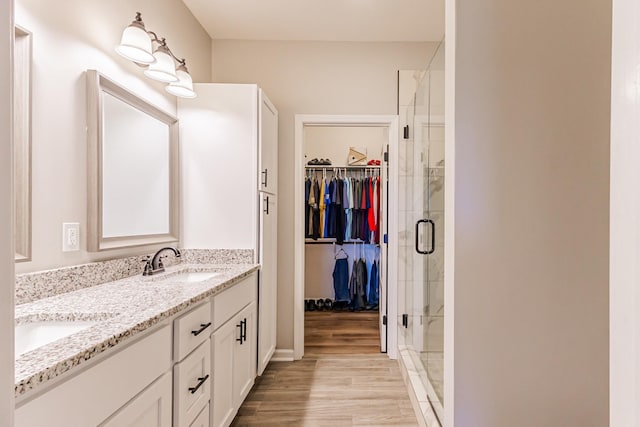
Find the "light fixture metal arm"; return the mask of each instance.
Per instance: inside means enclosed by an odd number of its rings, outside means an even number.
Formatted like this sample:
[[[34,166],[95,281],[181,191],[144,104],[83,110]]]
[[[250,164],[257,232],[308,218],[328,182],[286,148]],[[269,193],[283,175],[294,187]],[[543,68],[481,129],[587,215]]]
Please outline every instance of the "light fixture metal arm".
[[[175,61],[181,65],[186,65],[186,60],[183,58],[178,58],[171,50],[167,44],[166,39],[167,38],[162,37],[162,38],[158,36],[155,32],[148,30],[147,31],[147,32],[151,37],[152,42],[155,42],[162,46],[166,48],[168,52]]]

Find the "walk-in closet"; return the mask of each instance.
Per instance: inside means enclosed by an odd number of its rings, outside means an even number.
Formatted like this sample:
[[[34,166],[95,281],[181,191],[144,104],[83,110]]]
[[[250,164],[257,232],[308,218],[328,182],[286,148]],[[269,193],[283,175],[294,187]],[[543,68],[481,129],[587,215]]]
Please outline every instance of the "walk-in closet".
[[[360,345],[386,352],[386,335],[380,332],[381,308],[386,302],[381,294],[385,281],[384,257],[380,248],[385,238],[386,223],[387,171],[384,155],[389,139],[387,126],[305,126],[304,131],[305,166],[304,171],[304,223],[305,257],[304,273],[305,318],[310,325],[330,323],[334,325],[332,336],[315,337],[313,327],[305,332],[305,347],[313,346],[314,339],[322,340],[323,345],[335,346],[335,353],[348,352],[348,347]],[[377,332],[372,339],[372,328]],[[354,340],[359,335],[362,339]]]

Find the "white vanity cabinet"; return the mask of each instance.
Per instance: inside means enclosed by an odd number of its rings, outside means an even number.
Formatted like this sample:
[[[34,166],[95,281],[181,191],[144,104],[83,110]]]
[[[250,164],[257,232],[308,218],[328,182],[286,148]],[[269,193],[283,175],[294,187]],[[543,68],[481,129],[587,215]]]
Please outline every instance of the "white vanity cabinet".
[[[120,427],[125,426],[148,427],[172,427],[172,378],[171,373],[167,372],[146,389],[138,395],[106,421],[101,423],[99,427]]]
[[[212,316],[211,301],[207,301],[178,315],[172,320],[167,320],[136,337],[131,343],[124,343],[105,354],[103,358],[79,373],[54,385],[43,393],[25,402],[18,402],[15,413],[15,427],[67,427],[71,426],[132,427],[189,427],[208,420],[212,378],[210,337],[212,328]]]
[[[256,84],[234,84],[203,83],[193,85],[199,97],[192,99],[178,99],[178,115],[180,119],[180,143],[182,215],[182,244],[186,247],[209,249],[249,248],[255,251],[256,259],[261,265],[257,303],[258,333],[258,375],[262,373],[274,353],[276,345],[277,291],[277,222],[278,154],[278,112],[265,93]]]
[[[80,373],[54,386],[45,392],[24,403],[18,402],[15,413],[15,427],[53,427],[114,425],[167,427],[171,425],[171,326],[165,322],[163,326],[155,327],[128,345],[122,344],[122,348],[84,370]]]
[[[214,325],[215,329],[211,339],[212,347],[214,380],[211,402],[211,418],[213,427],[226,426],[230,425],[239,408],[251,389],[255,381],[257,356],[256,349],[257,337],[256,333],[257,323],[256,298],[257,294],[257,275],[253,274],[237,285],[213,297]]]

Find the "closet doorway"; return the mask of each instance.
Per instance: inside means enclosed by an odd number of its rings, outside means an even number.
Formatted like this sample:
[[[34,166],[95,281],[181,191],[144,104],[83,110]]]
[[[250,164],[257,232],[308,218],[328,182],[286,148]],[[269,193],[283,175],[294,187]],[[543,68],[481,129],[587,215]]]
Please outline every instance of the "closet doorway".
[[[387,241],[397,228],[397,209],[388,209],[397,205],[397,164],[398,116],[322,115],[296,115],[295,132],[295,172],[294,293],[295,303],[294,326],[294,359],[301,359],[304,353],[304,335],[305,309],[309,311],[341,312],[340,318],[348,318],[349,312],[369,313],[368,319],[377,317],[380,351],[388,353],[390,358],[396,358],[397,344],[397,288],[395,279],[397,268],[397,244]],[[342,203],[358,204],[361,209],[351,209],[342,220],[336,219],[335,212],[320,206],[325,197],[318,197],[320,192],[328,192],[332,201],[331,209],[343,209]],[[319,205],[315,216],[309,204],[309,196]],[[334,270],[342,279],[334,286]],[[325,301],[339,306],[327,308]],[[327,312],[327,319],[333,317]]]

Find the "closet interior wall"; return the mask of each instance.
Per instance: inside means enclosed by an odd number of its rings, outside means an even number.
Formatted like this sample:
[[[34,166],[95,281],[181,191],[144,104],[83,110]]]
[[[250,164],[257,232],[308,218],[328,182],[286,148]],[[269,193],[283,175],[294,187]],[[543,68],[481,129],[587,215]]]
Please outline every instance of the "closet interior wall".
[[[346,177],[380,176],[380,166],[369,166],[358,169],[348,167],[348,155],[350,147],[358,147],[366,150],[368,160],[382,160],[382,153],[388,141],[388,128],[369,126],[319,126],[304,128],[305,154],[305,163],[315,159],[329,159],[332,165],[307,166],[306,170],[307,176],[314,174],[320,179],[325,171],[327,178],[333,177],[335,168],[339,168],[343,177],[346,169]],[[380,245],[372,243],[363,243],[359,240],[346,242],[342,245],[337,245],[334,238],[320,238],[317,240],[305,239],[305,299],[335,299],[333,284],[333,273],[336,255],[343,257],[340,248],[348,255],[349,275],[353,266],[353,261],[365,257],[369,276],[374,260],[379,261],[380,257]]]

